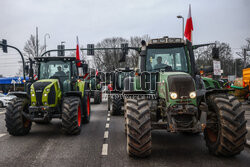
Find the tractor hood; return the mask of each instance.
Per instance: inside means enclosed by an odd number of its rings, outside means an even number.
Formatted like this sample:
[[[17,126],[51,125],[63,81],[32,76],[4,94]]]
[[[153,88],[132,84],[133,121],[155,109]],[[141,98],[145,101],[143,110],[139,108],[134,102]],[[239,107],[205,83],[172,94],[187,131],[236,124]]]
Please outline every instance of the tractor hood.
[[[189,98],[189,95],[190,93],[195,91],[195,85],[193,79],[189,74],[184,73],[181,73],[177,74],[169,75],[167,79],[168,81],[169,92],[176,92],[179,98],[183,98],[185,97]]]
[[[177,93],[178,97],[177,99],[189,98],[189,95],[190,93],[195,91],[195,84],[193,79],[191,75],[183,72],[161,72],[160,75],[160,82],[165,82],[166,84],[166,88],[168,92],[173,92]]]
[[[56,79],[43,79],[45,80],[40,80],[33,83],[30,88],[31,99],[32,105],[44,106],[49,105],[55,106],[59,97],[61,96],[60,85],[58,80]]]

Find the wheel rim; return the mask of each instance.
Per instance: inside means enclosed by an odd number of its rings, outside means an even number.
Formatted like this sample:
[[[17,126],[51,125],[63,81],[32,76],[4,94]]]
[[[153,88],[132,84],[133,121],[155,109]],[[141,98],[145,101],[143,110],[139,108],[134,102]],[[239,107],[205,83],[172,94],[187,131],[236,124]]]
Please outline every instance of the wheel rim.
[[[87,100],[87,113],[89,117],[90,114],[90,99],[88,95]]]
[[[213,113],[215,114],[212,114],[209,120],[209,123],[207,128],[206,129],[208,138],[211,143],[216,143],[218,139],[219,133],[219,122],[217,116],[217,114]]]
[[[78,105],[78,124],[79,128],[81,124],[81,107],[82,106]]]
[[[23,124],[24,128],[28,128],[29,124],[30,124],[30,120],[24,119],[23,121],[25,122]]]
[[[215,143],[217,141],[218,135],[217,133],[216,133],[212,130],[208,128],[207,131],[208,139],[209,137],[210,142]]]

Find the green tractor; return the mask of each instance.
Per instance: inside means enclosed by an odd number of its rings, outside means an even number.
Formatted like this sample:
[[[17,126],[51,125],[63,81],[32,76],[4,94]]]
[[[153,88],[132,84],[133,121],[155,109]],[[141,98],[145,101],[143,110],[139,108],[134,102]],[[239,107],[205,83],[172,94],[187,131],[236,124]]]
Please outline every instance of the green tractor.
[[[81,133],[81,127],[83,123],[88,123],[90,120],[91,111],[90,106],[89,84],[86,82],[79,79],[79,70],[86,70],[87,64],[82,64],[77,66],[78,62],[75,57],[36,57],[35,61],[38,65],[38,80],[32,83],[27,85],[25,92],[13,92],[12,94],[18,98],[13,99],[6,109],[6,118],[5,118],[7,130],[10,135],[18,136],[28,134],[32,126],[32,122],[48,124],[53,118],[58,118],[62,120],[62,129],[65,134],[73,135]]]
[[[134,77],[125,77],[123,94],[125,99],[124,101],[125,113],[125,131],[127,139],[127,151],[130,156],[139,157],[145,157],[151,155],[152,143],[151,131],[155,129],[160,129],[173,133],[177,132],[195,134],[203,132],[205,141],[208,148],[209,152],[215,155],[232,156],[239,154],[244,149],[244,145],[246,141],[246,122],[241,103],[233,96],[227,93],[228,90],[219,89],[218,82],[208,78],[202,78],[199,74],[195,66],[195,62],[193,50],[195,49],[191,42],[178,38],[170,38],[166,37],[158,39],[152,39],[148,44],[142,40],[142,46],[140,50],[139,64]],[[218,54],[218,52],[213,52],[213,54]]]
[[[127,67],[125,68],[119,68],[110,74],[110,78],[112,83],[112,89],[109,93],[110,98],[108,98],[108,104],[111,109],[111,115],[115,116],[122,115],[123,113],[124,99],[122,96],[122,90],[124,90],[124,84],[123,82],[125,78],[129,77],[134,74],[134,70]]]
[[[90,81],[91,94],[91,98],[95,99],[94,100],[94,104],[100,104],[102,101],[102,92],[101,79],[99,75],[97,74],[96,76],[96,71],[93,69],[89,69],[93,71],[93,70],[95,71],[90,73],[89,83]]]

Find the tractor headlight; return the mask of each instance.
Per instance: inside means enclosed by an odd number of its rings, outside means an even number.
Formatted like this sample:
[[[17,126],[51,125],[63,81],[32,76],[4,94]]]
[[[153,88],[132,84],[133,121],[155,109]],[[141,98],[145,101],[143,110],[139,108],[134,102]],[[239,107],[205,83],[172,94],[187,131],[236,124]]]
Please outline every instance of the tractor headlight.
[[[45,90],[48,92],[51,90],[48,88]]]
[[[47,96],[46,92],[44,95],[45,96]]]
[[[32,87],[30,90],[32,93],[34,91]]]
[[[190,98],[194,99],[195,97],[196,99],[196,92],[192,92],[189,94]]]
[[[32,94],[33,98],[35,95],[33,92]]]
[[[175,100],[176,98],[177,100],[178,95],[177,97],[177,93],[173,92],[170,92],[170,95],[171,99]]]

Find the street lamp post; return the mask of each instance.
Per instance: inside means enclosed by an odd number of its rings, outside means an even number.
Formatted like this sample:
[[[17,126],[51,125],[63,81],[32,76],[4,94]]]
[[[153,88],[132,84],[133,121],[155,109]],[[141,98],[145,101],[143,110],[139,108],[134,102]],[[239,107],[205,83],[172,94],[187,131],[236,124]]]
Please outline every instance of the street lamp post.
[[[182,26],[183,38],[184,40],[184,17],[180,15],[179,15],[176,17],[180,19],[181,17],[182,21]]]
[[[46,37],[48,36],[50,39],[50,36],[47,32],[44,36],[44,41],[45,51],[46,53]]]

